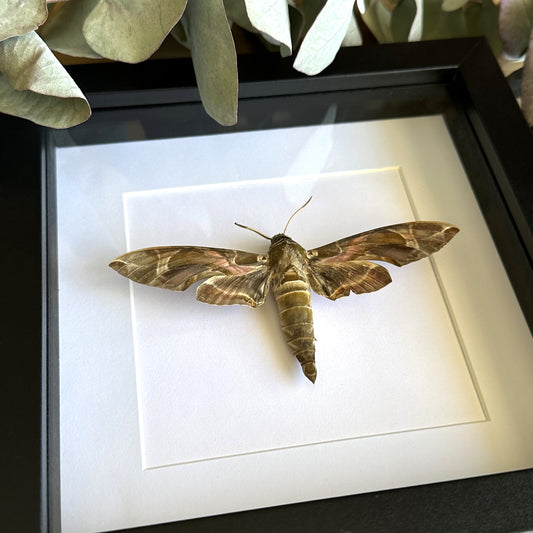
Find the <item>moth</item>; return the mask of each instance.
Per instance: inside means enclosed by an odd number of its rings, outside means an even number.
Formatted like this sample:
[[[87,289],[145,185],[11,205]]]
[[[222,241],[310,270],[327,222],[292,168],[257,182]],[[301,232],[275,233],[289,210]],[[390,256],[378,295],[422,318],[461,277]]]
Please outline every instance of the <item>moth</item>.
[[[352,292],[357,294],[373,292],[382,288],[392,281],[387,268],[372,261],[381,261],[400,266],[425,258],[438,251],[454,237],[460,229],[448,223],[429,221],[416,221],[386,226],[347,237],[307,251],[285,233],[292,218],[310,202],[311,198],[290,217],[282,233],[269,237],[252,228],[235,223],[241,227],[250,230],[271,241],[267,255],[237,250],[196,246],[166,246],[146,248],[129,252],[114,259],[109,266],[120,274],[138,283],[181,292],[196,282],[204,280],[197,288],[196,297],[199,301],[216,305],[240,304],[258,308],[264,301],[268,293],[272,290],[278,309],[282,332],[290,349],[299,362],[306,377],[314,383],[317,376],[315,361],[315,343],[310,288],[317,294],[332,300],[347,296]]]

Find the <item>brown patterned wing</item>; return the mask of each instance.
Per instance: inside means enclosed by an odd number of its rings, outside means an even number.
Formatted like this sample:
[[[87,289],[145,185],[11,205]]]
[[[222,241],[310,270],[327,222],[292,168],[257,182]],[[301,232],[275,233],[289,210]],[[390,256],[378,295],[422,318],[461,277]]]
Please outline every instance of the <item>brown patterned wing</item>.
[[[315,262],[309,272],[309,281],[314,292],[333,300],[348,295],[353,292],[358,294],[372,292],[377,290],[383,287],[392,281],[388,271],[385,267],[368,261],[348,261],[343,263],[330,263]]]
[[[397,266],[401,266],[424,258],[438,251],[457,234],[459,228],[450,224],[439,222],[432,222],[417,221],[383,227],[357,234],[308,251],[311,268],[315,269],[317,264],[341,263],[346,261],[361,260],[375,260],[388,262]]]
[[[225,305],[236,304],[247,305],[253,307],[257,307],[263,303],[268,292],[270,275],[267,268],[265,267],[247,274],[224,276],[214,276],[208,279],[198,286],[196,296],[199,301],[216,305]]]
[[[200,301],[219,304],[244,304],[254,306],[262,304],[268,288],[268,278],[267,257],[252,253],[235,250],[190,246],[168,246],[142,249],[126,253],[112,261],[109,266],[125,277],[142,284],[178,291],[183,291],[197,281],[208,279],[210,287],[216,287],[218,291],[217,296],[212,296],[209,289],[202,289],[203,284],[198,287],[197,297]]]

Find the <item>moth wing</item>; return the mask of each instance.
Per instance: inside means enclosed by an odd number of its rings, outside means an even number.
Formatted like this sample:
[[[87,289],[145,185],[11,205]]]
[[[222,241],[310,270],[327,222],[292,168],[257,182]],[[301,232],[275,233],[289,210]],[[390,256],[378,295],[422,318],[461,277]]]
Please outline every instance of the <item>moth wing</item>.
[[[397,266],[401,266],[425,258],[439,250],[452,239],[459,230],[455,225],[439,222],[416,221],[412,222],[387,226],[357,234],[308,251],[308,255],[311,263],[336,263],[358,259],[365,260],[376,260],[388,262]]]
[[[383,287],[392,281],[388,270],[383,266],[367,261],[348,261],[346,262],[337,263],[315,262],[311,267],[309,279],[311,286],[315,293],[326,297],[332,300],[348,295],[353,292],[358,294],[372,292],[377,290]]]
[[[227,305],[238,304],[256,307],[263,303],[268,292],[269,273],[266,266],[243,275],[215,276],[208,279],[198,286],[196,294],[196,298],[200,301],[211,304],[218,305]]]
[[[260,270],[266,270],[267,257],[252,253],[236,250],[190,246],[170,246],[141,249],[121,255],[111,262],[109,266],[125,277],[142,284],[178,291],[183,291],[197,281],[216,276],[241,276]]]

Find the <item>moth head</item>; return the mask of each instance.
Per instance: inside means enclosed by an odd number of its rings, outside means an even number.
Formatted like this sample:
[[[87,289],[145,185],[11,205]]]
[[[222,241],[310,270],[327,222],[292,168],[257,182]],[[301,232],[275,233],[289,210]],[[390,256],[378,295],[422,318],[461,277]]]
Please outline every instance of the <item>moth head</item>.
[[[282,238],[292,240],[286,236],[286,232],[289,224],[292,220],[296,214],[309,204],[312,198],[311,196],[307,201],[292,214],[287,222],[283,231],[283,233],[278,234],[273,237],[269,237],[257,230],[248,226],[243,225],[239,223],[235,222],[235,225],[248,230],[252,231],[266,239],[271,241],[272,244],[276,244],[282,240]]]
[[[274,235],[271,239],[271,246],[275,246],[281,243],[285,242],[289,242],[293,243],[296,242],[284,233]]]

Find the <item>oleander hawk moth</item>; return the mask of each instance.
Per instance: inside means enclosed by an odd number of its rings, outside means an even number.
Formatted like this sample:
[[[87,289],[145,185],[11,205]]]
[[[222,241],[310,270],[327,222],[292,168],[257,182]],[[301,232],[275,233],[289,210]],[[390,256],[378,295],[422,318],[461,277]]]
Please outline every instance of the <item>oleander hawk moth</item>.
[[[196,246],[166,246],[146,248],[129,252],[114,259],[109,266],[122,275],[138,283],[182,292],[196,282],[204,280],[197,288],[196,297],[199,301],[216,305],[240,304],[258,308],[271,290],[277,304],[282,332],[290,349],[299,362],[306,377],[314,384],[317,374],[315,363],[315,343],[310,290],[332,300],[354,293],[358,294],[376,291],[392,281],[387,268],[372,261],[381,261],[400,266],[425,258],[438,251],[454,237],[460,229],[448,223],[429,221],[417,221],[391,225],[363,232],[307,251],[285,233],[294,215],[309,203],[310,199],[292,215],[283,232],[271,238],[247,226],[237,225],[253,231],[271,241],[267,255],[237,250]]]

